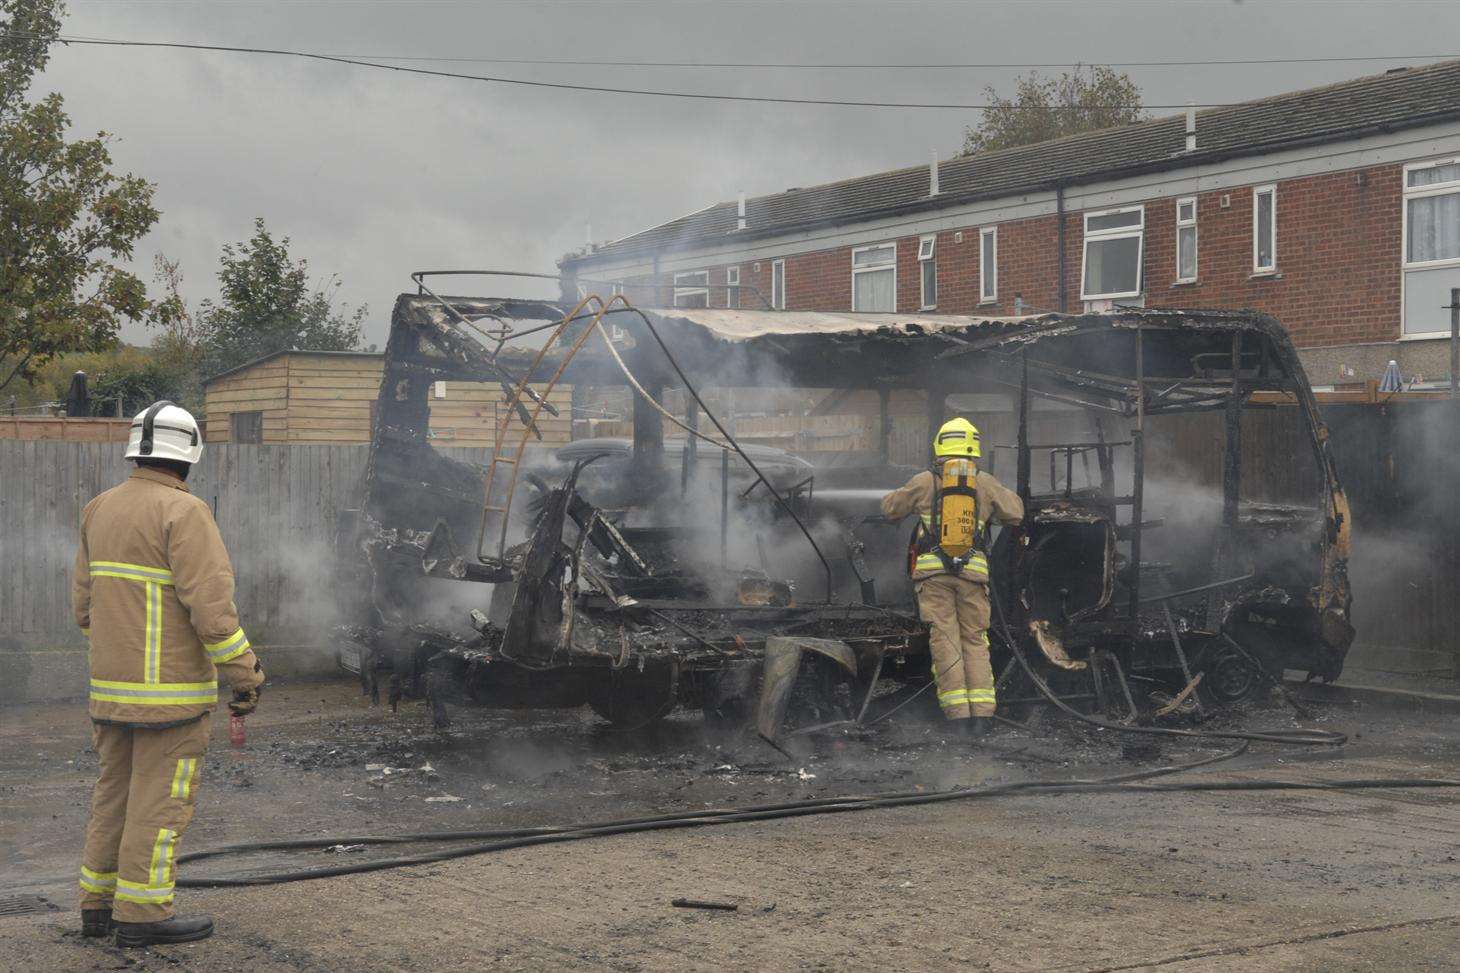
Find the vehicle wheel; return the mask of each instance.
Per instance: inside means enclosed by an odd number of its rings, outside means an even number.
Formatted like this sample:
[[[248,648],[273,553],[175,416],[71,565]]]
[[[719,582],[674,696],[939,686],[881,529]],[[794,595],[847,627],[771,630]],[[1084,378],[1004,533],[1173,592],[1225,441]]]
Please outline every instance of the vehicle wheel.
[[[1264,682],[1264,675],[1250,658],[1225,643],[1220,643],[1213,646],[1202,658],[1200,669],[1203,675],[1197,689],[1204,702],[1216,705],[1227,705],[1253,696]]]

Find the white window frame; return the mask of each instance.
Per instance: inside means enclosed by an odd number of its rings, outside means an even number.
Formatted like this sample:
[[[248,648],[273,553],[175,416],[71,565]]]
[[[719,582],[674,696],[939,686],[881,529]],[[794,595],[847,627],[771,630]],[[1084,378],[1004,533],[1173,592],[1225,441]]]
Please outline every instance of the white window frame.
[[[771,269],[771,302],[773,310],[785,310],[787,306],[787,293],[786,262],[783,258],[772,262]]]
[[[1175,283],[1193,283],[1197,281],[1199,273],[1199,241],[1197,196],[1180,197],[1176,201],[1175,224],[1176,228],[1175,239]],[[1192,235],[1192,274],[1183,277],[1181,265],[1181,249],[1180,242],[1182,229],[1190,228]],[[1191,216],[1189,220],[1181,219],[1181,208],[1186,205],[1191,205]]]
[[[625,284],[621,281],[611,283],[611,296],[617,296],[625,294]]]
[[[729,266],[726,271],[727,286],[726,291],[726,307],[738,309],[741,303],[740,298],[741,275],[739,266]]]
[[[1252,198],[1252,258],[1253,276],[1277,274],[1277,184],[1267,184],[1254,187]],[[1272,243],[1271,264],[1264,266],[1259,264],[1259,200],[1263,194],[1270,194],[1272,202],[1270,213],[1270,230]]]
[[[1436,331],[1410,333],[1405,331],[1408,299],[1406,273],[1412,270],[1427,270],[1460,267],[1460,258],[1446,258],[1422,261],[1412,261],[1409,257],[1408,217],[1410,200],[1425,197],[1460,193],[1460,180],[1416,187],[1409,187],[1410,172],[1448,165],[1460,164],[1460,155],[1407,164],[1402,169],[1401,223],[1400,315],[1399,324],[1400,340],[1432,339],[1436,337],[1448,337],[1448,329]]]
[[[703,295],[705,299],[705,306],[709,307],[709,270],[700,270],[675,273],[674,278],[673,303],[676,308],[691,307],[680,303],[681,298]],[[703,284],[688,283],[682,286],[680,281],[693,277],[703,278]]]
[[[1144,291],[1144,204],[1134,206],[1118,207],[1085,213],[1083,227],[1081,281],[1081,300],[1095,300],[1140,297]],[[1138,239],[1136,291],[1105,293],[1092,293],[1087,290],[1088,253],[1090,243],[1129,238]],[[1089,230],[1089,223],[1092,218],[1119,214],[1128,212],[1138,213],[1140,217],[1139,223],[1129,226],[1093,231]]]
[[[980,305],[997,303],[998,283],[998,255],[997,226],[979,229],[979,253]],[[986,276],[984,272],[986,248],[990,248],[992,273]]]
[[[927,235],[920,237],[918,254],[920,295],[920,310],[935,310],[937,305],[936,235]],[[932,302],[928,299],[926,275],[926,265],[932,265],[934,290]]]
[[[892,293],[893,312],[897,307],[897,245],[895,240],[853,248],[851,256],[852,273],[851,282],[852,309],[854,313],[859,310],[856,305],[856,275],[867,273],[879,273],[891,271],[893,284]],[[884,249],[892,251],[892,262],[869,267],[856,267],[856,255],[864,252]],[[867,312],[871,313],[884,313],[882,312]]]

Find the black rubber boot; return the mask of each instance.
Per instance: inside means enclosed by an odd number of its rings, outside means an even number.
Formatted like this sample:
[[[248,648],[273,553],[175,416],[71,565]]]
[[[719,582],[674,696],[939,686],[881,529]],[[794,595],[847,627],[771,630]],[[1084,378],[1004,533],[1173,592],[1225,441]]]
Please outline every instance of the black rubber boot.
[[[214,933],[214,921],[207,916],[189,917],[174,916],[162,921],[145,923],[115,922],[117,946],[128,947],[138,947],[152,945],[190,942],[209,938]]]
[[[964,732],[966,737],[971,740],[980,741],[988,738],[992,731],[993,719],[986,717],[975,717],[966,721]]]
[[[82,935],[91,938],[103,937],[111,933],[114,927],[111,909],[86,909],[81,912],[82,924]]]

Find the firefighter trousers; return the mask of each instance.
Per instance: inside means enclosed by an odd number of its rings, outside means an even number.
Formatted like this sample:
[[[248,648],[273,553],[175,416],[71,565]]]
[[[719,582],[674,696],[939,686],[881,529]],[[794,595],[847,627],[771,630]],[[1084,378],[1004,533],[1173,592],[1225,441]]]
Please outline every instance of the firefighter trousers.
[[[921,617],[930,627],[930,647],[939,705],[947,718],[993,717],[996,703],[987,632],[990,620],[990,606],[986,584],[951,575],[938,575],[914,583]]]
[[[155,922],[172,916],[177,846],[193,815],[202,762],[208,739],[210,719],[208,715],[179,726],[152,728],[93,723],[93,744],[100,763],[100,774],[94,789],[81,870],[81,909],[112,909],[116,922]]]

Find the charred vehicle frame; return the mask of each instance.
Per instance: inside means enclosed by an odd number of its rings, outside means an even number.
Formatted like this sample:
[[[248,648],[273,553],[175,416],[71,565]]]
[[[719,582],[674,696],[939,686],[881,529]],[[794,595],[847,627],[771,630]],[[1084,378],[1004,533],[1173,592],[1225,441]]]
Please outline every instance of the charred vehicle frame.
[[[374,693],[385,678],[391,698],[427,697],[443,719],[449,703],[523,708],[589,705],[619,726],[644,726],[681,705],[700,707],[712,721],[756,717],[763,734],[774,735],[789,711],[801,726],[861,717],[885,677],[917,685],[928,681],[926,632],[912,610],[901,555],[884,554],[901,531],[843,509],[817,481],[766,476],[697,392],[722,382],[876,391],[881,405],[878,456],[855,485],[895,487],[908,472],[889,463],[890,391],[926,390],[930,430],[944,420],[949,395],[997,389],[1009,397],[1016,423],[1013,441],[986,447],[985,464],[995,468],[1009,456],[1027,521],[1000,533],[989,558],[1008,624],[1065,694],[1144,721],[1163,698],[1166,712],[1240,698],[1286,668],[1336,678],[1349,643],[1348,512],[1313,396],[1288,336],[1275,320],[1253,312],[1140,310],[1002,319],[955,316],[636,308],[620,295],[575,302],[437,296],[418,274],[419,291],[400,296],[394,310],[361,507],[340,530],[341,608],[352,621],[350,660]],[[1145,519],[1149,427],[1164,416],[1206,414],[1222,420],[1220,513],[1201,550],[1172,565],[1142,559],[1162,523]],[[633,388],[633,443],[610,500],[583,489],[597,456],[533,472],[532,438],[559,382]],[[1313,472],[1296,503],[1243,498],[1244,415],[1282,411],[1306,443]],[[480,465],[446,457],[430,445],[429,390],[441,381],[497,384],[502,395],[494,445]],[[738,564],[725,553],[735,524],[749,515],[781,536],[798,536],[806,555],[793,566]],[[425,609],[443,582],[492,584],[477,605],[443,623]],[[1036,443],[1030,429],[1035,402],[1056,403],[1089,431]],[[1035,695],[996,649],[1001,699],[1015,709]],[[685,431],[678,476],[664,462],[665,423]],[[667,501],[683,508],[670,524],[644,515]],[[664,390],[683,389],[683,416],[664,408]],[[1047,455],[1048,483],[1036,484]]]

